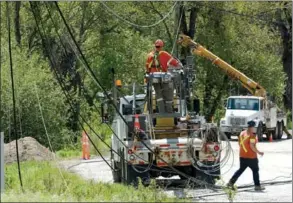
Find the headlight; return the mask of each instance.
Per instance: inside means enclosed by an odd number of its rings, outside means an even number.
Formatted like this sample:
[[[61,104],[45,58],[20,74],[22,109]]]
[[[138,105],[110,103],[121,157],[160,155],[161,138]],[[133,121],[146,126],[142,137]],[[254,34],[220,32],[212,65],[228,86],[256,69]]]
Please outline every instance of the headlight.
[[[222,119],[221,124],[225,124],[226,123],[224,119],[223,121]]]

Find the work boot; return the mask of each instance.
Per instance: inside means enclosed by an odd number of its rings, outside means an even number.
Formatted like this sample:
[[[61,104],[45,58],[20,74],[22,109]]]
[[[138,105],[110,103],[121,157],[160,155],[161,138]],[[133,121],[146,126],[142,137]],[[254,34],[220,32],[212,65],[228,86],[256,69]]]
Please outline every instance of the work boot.
[[[255,186],[255,191],[261,191],[265,190],[265,187],[261,186]]]
[[[230,182],[228,183],[227,183],[226,187],[232,190],[235,190],[234,184]]]

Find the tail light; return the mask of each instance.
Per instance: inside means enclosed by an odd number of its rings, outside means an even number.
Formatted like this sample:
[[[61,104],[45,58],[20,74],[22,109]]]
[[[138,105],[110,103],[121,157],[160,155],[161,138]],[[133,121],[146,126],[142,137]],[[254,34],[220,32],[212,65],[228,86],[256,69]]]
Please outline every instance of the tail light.
[[[129,149],[128,152],[128,154],[133,154],[133,153],[132,149]]]
[[[217,145],[214,146],[214,151],[217,151],[215,152],[219,151],[220,147]]]

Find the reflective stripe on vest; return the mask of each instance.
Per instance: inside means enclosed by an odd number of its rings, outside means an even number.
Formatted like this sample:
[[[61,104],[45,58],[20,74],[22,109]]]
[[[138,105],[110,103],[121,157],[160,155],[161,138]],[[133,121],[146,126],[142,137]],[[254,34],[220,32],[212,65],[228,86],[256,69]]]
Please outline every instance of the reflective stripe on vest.
[[[248,139],[249,137],[250,139],[250,136],[246,136],[243,140],[243,135],[241,135],[239,136],[240,140],[240,145],[243,149],[245,152],[246,154],[247,152],[247,150],[244,144],[244,141]]]
[[[159,61],[158,55],[159,56],[161,52],[162,51],[157,52],[157,50],[154,54],[153,59],[149,64],[149,68],[148,66],[149,69],[154,68],[156,68],[158,70],[159,67],[161,73],[162,69],[160,62]],[[154,66],[152,66],[153,64],[154,62]]]

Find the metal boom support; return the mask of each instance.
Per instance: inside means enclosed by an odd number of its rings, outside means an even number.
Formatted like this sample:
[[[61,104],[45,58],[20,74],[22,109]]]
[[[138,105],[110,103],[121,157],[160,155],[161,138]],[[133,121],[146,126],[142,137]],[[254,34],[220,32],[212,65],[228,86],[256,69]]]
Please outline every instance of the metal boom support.
[[[190,47],[193,54],[203,57],[209,60],[227,74],[228,76],[241,82],[242,86],[246,88],[250,93],[256,96],[266,97],[266,90],[260,85],[248,77],[220,58],[199,44],[195,42],[188,36],[181,34],[179,39],[178,42],[179,44],[185,47]]]

